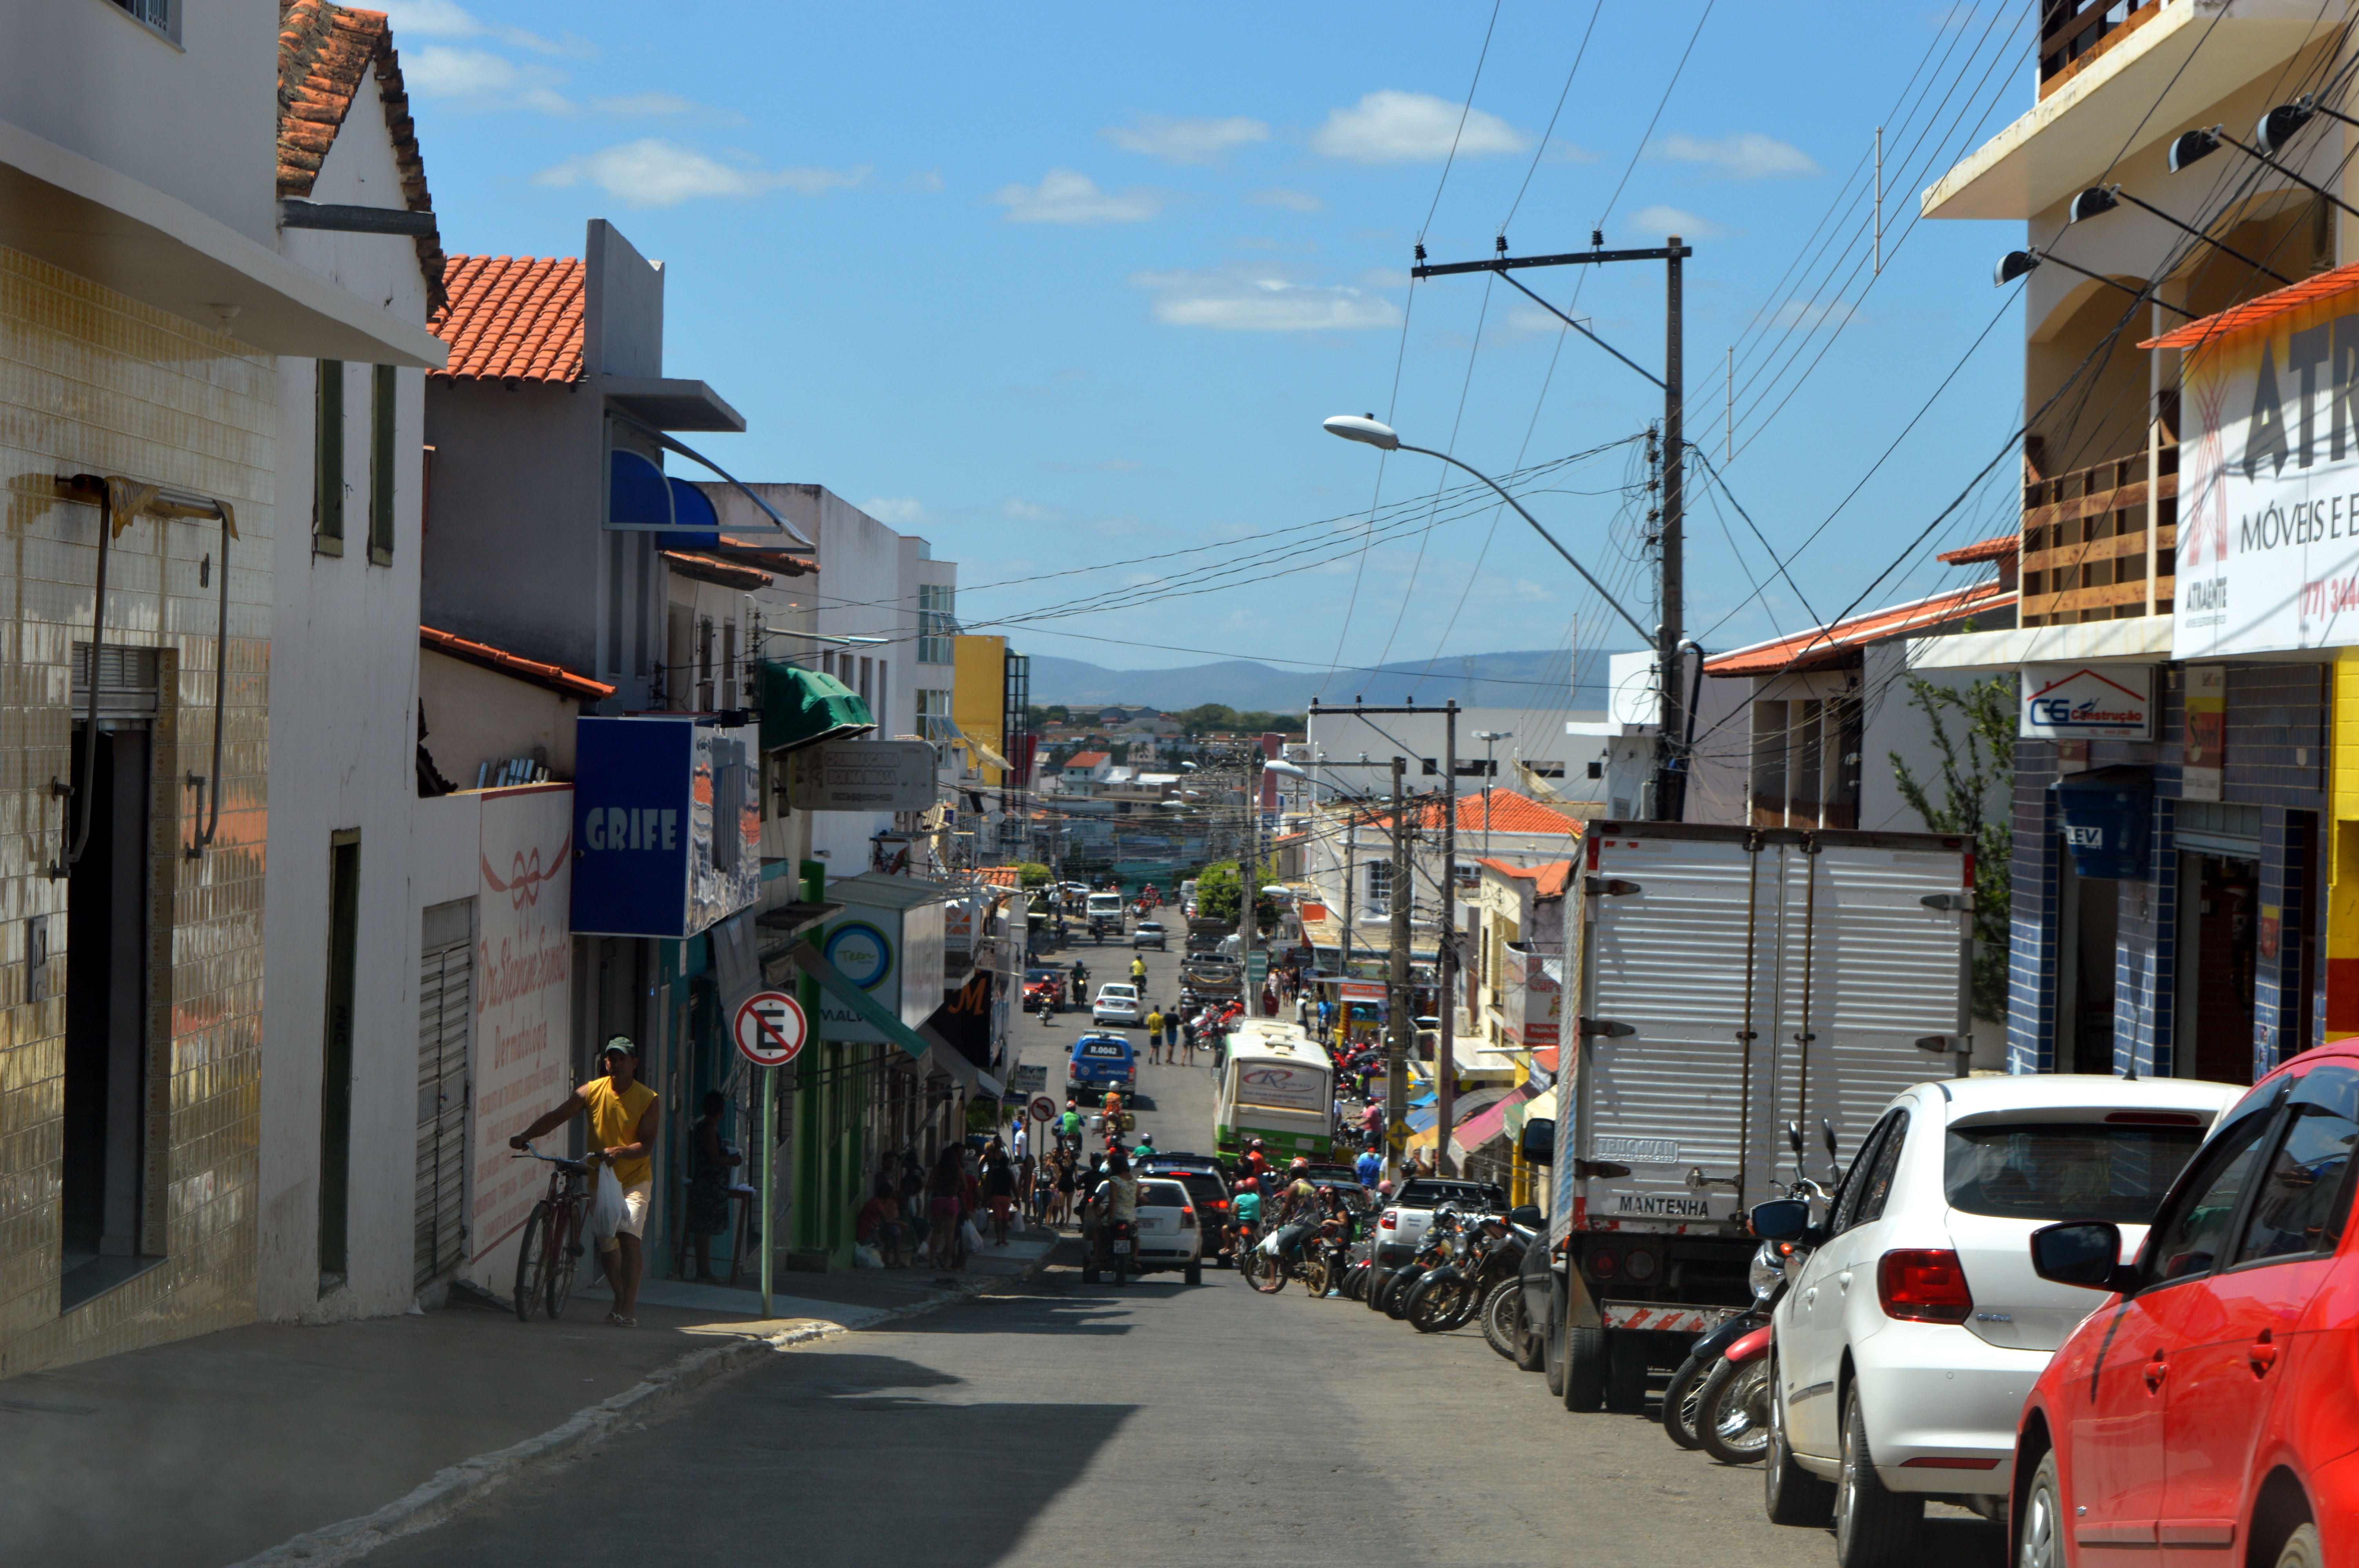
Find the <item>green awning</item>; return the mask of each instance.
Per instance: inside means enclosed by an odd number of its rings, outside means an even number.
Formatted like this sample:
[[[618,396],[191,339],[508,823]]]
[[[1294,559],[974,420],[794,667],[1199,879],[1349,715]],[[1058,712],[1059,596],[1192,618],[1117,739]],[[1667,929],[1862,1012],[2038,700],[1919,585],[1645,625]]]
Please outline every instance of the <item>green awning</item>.
[[[764,660],[759,666],[759,688],[762,709],[760,744],[765,752],[798,750],[829,741],[852,738],[874,730],[876,722],[865,702],[847,686],[831,675],[783,663]]]
[[[838,970],[810,942],[798,942],[788,956],[816,981],[913,1058],[925,1058],[931,1049],[930,1043],[906,1025],[895,1012],[884,1007],[859,985]]]

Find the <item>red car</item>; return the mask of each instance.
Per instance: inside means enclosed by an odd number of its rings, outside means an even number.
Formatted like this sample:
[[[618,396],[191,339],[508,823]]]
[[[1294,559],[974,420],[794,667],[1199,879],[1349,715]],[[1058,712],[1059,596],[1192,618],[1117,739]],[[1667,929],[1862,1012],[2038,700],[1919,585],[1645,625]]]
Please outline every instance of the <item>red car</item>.
[[[1052,968],[1027,969],[1022,991],[1022,1010],[1027,1012],[1044,1011],[1055,1012],[1063,1011],[1064,972]]]
[[[2100,1221],[2044,1227],[2030,1238],[2034,1267],[2044,1278],[2106,1293],[2038,1378],[2019,1422],[2011,1515],[2017,1568],[2131,1564],[2304,1568],[2359,1562],[2359,1247],[2348,1234],[2354,1146],[2359,1144],[2359,1038],[2299,1054],[2263,1079],[2226,1115],[2170,1189],[2136,1258],[2120,1259],[2118,1229]]]

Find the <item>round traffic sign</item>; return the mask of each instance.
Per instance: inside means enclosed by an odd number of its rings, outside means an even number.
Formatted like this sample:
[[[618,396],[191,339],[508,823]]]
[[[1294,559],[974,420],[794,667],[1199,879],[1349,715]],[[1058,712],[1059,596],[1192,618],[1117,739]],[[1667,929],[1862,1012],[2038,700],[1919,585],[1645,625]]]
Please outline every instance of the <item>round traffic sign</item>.
[[[809,1035],[808,1017],[796,999],[784,992],[766,989],[749,996],[735,1011],[732,1030],[740,1054],[757,1065],[777,1066],[789,1063],[800,1052]]]
[[[1055,1102],[1047,1095],[1034,1097],[1029,1105],[1030,1112],[1033,1118],[1045,1122],[1055,1119],[1058,1113]]]

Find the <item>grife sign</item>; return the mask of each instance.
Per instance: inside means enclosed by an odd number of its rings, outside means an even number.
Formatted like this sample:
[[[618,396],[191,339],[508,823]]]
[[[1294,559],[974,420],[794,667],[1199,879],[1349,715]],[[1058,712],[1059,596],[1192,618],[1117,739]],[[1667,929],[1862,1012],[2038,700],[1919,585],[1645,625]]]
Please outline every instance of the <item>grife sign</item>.
[[[2181,449],[2172,654],[2180,661],[2359,643],[2359,267],[2345,267],[2300,286],[2308,299],[2281,290],[2173,331],[2143,346],[2181,349],[2186,432]]]

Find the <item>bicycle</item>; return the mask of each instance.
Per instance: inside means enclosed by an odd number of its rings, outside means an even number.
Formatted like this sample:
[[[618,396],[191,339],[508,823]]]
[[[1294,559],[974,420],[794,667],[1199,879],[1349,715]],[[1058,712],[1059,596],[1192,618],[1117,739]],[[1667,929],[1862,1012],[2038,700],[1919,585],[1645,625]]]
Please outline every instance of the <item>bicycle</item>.
[[[590,1197],[585,1184],[592,1168],[587,1162],[555,1158],[539,1153],[528,1145],[513,1158],[530,1158],[552,1164],[549,1190],[529,1215],[523,1232],[514,1290],[514,1307],[521,1322],[529,1323],[538,1308],[552,1321],[559,1319],[568,1301],[583,1249],[581,1235],[589,1212]]]

